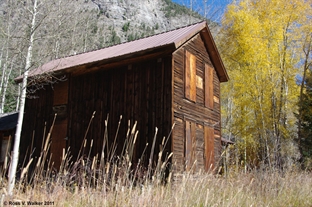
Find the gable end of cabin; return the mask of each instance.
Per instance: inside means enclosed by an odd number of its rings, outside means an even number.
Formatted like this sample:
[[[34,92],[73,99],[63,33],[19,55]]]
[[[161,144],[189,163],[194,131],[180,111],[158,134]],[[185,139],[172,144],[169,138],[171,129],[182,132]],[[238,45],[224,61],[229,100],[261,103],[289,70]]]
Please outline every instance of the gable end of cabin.
[[[173,163],[177,171],[208,171],[213,170],[216,166],[221,153],[221,141],[220,88],[220,80],[208,53],[201,35],[199,33],[173,53],[173,121],[175,125],[172,138]]]

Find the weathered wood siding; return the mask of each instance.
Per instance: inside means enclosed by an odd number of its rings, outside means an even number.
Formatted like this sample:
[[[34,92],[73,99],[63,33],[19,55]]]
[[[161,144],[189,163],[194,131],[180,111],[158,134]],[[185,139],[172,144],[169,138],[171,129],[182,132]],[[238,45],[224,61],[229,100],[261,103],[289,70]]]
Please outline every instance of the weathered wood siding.
[[[53,106],[66,105],[66,116],[56,121],[56,127],[60,133],[52,135],[52,142],[59,136],[67,138],[65,142],[52,145],[52,150],[56,150],[62,146],[70,147],[74,158],[78,155],[92,115],[95,111],[95,115],[86,136],[87,142],[84,154],[93,156],[100,153],[102,149],[105,127],[105,121],[108,116],[108,147],[113,144],[121,115],[122,117],[116,141],[118,146],[115,153],[119,154],[122,150],[125,142],[129,122],[131,128],[137,120],[138,137],[134,151],[133,158],[135,163],[141,156],[148,142],[143,162],[147,166],[156,126],[159,130],[155,146],[154,159],[156,159],[163,137],[168,135],[174,121],[175,125],[171,139],[164,152],[174,152],[172,163],[176,171],[192,170],[197,171],[207,171],[216,167],[221,151],[220,95],[220,82],[199,33],[171,55],[167,55],[170,51],[160,51],[156,54],[123,60],[121,62],[107,63],[102,62],[84,65],[67,71],[72,73],[67,74],[67,82],[62,82],[63,86],[46,86],[44,90],[36,91],[36,99],[28,99],[26,103],[26,110],[23,131],[21,156],[36,148],[34,155],[38,156],[41,148],[44,135],[45,126],[50,127],[54,115]],[[163,55],[159,59],[158,55]]]
[[[122,116],[120,127],[117,137],[118,148],[116,153],[120,153],[124,144],[128,127],[128,122],[130,119],[131,128],[136,120],[139,132],[136,147],[134,151],[134,160],[140,159],[147,142],[148,144],[146,153],[149,157],[149,152],[152,145],[152,141],[155,133],[155,126],[159,129],[157,138],[155,155],[157,156],[158,150],[163,136],[168,136],[171,126],[171,57],[166,57],[120,67],[95,73],[72,77],[70,83],[69,106],[69,144],[74,150],[75,155],[78,153],[91,116],[94,111],[96,112],[95,116],[87,137],[89,143],[92,138],[94,143],[91,155],[94,155],[102,150],[103,139],[104,135],[104,121],[109,114],[108,129],[109,145],[111,145],[115,136],[120,116]],[[149,159],[145,156],[145,165]]]
[[[94,111],[95,115],[90,128],[87,134],[87,144],[84,154],[93,156],[100,153],[102,149],[105,126],[104,121],[109,115],[108,127],[109,147],[112,145],[117,129],[120,116],[122,116],[120,127],[117,137],[117,154],[121,152],[126,138],[126,133],[128,129],[128,120],[133,125],[137,120],[137,130],[139,131],[133,158],[135,162],[141,157],[147,142],[148,143],[143,162],[147,165],[151,147],[155,132],[155,127],[159,128],[155,148],[154,158],[157,159],[160,145],[164,136],[168,135],[171,129],[172,123],[172,115],[171,111],[172,107],[172,81],[171,56],[167,56],[162,58],[152,59],[107,69],[104,66],[98,70],[91,73],[80,75],[72,75],[68,74],[68,81],[60,84],[64,84],[68,83],[68,86],[60,87],[52,86],[54,88],[59,90],[54,90],[49,86],[44,90],[37,91],[37,99],[27,99],[25,119],[23,133],[26,147],[31,141],[32,131],[35,130],[35,146],[40,148],[43,134],[44,122],[48,120],[48,127],[51,122],[53,115],[52,106],[56,104],[66,104],[67,110],[67,118],[58,121],[60,130],[63,126],[67,126],[67,131],[61,133],[63,137],[68,136],[66,147],[70,146],[73,157],[77,156],[81,147],[91,117]],[[168,142],[165,151],[169,152],[171,148],[171,142]],[[93,146],[90,152],[90,145],[92,139],[93,141]],[[61,88],[68,90],[68,92],[60,91]],[[68,94],[68,99],[64,98],[64,94]]]
[[[53,104],[53,89],[50,85],[43,88],[45,89],[36,90],[36,93],[29,93],[25,105],[25,112],[24,116],[22,132],[20,148],[20,161],[24,161],[26,158],[26,164],[31,153],[34,158],[39,156],[41,151],[42,145],[43,140],[46,138],[47,134],[50,129],[54,116],[52,108]]]
[[[187,170],[191,168],[195,171],[206,170],[215,166],[221,151],[221,142],[220,137],[221,133],[220,116],[220,82],[216,72],[214,69],[200,35],[197,35],[178,50],[173,53],[173,65],[174,69],[173,78],[173,118],[176,125],[173,132],[172,149],[174,154],[173,161],[177,171]],[[196,61],[194,64],[194,57]],[[195,69],[191,67],[196,67]]]

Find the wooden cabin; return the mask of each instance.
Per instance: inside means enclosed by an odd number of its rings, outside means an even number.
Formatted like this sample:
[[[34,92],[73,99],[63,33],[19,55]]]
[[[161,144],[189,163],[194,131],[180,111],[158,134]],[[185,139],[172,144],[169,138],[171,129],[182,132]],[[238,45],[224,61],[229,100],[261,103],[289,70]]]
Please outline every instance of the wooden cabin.
[[[158,128],[154,152],[156,159],[164,136],[169,139],[164,149],[165,154],[173,153],[171,161],[174,171],[182,171],[187,170],[202,171],[214,168],[219,160],[221,145],[220,82],[228,81],[228,76],[206,22],[201,22],[192,25],[130,42],[120,44],[102,49],[54,60],[30,72],[30,80],[36,79],[38,83],[41,76],[50,80],[50,84],[45,85],[43,89],[37,91],[26,102],[22,136],[21,155],[32,150],[37,157],[40,152],[43,139],[50,127],[55,113],[58,114],[52,133],[51,153],[56,166],[60,164],[62,149],[70,147],[73,157],[77,156],[85,136],[87,140],[87,154],[94,155],[99,154],[102,150],[105,127],[105,121],[108,116],[108,145],[113,144],[115,136],[117,145],[116,154],[121,153],[126,138],[129,122],[132,128],[136,120],[138,133],[137,139],[134,149],[133,162],[137,162],[141,157],[144,164],[147,165],[155,133],[156,126]],[[89,127],[91,115],[96,112]],[[173,126],[172,134],[169,135]],[[91,139],[93,144],[91,149]]]

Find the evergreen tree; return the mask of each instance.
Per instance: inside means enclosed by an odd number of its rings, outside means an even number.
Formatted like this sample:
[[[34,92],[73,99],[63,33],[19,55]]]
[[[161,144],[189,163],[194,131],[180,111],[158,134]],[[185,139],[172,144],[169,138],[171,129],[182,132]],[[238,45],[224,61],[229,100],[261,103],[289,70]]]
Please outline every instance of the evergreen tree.
[[[298,144],[301,154],[301,161],[304,167],[307,167],[308,163],[309,160],[312,159],[312,72],[311,74],[312,68],[310,68],[309,72],[306,79],[305,80],[305,85],[301,100],[298,104],[301,116],[297,118],[301,119],[300,120],[299,125],[300,131],[298,139]]]

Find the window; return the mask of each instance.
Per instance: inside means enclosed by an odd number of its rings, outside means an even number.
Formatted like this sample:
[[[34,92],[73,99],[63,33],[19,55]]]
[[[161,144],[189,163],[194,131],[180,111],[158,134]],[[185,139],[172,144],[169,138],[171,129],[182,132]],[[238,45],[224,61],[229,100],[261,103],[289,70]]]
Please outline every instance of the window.
[[[213,98],[214,94],[213,93],[213,79],[214,71],[212,67],[207,64],[205,64],[205,70],[204,72],[205,78],[204,82],[205,86],[205,107],[212,108],[213,108],[214,101]]]
[[[185,97],[190,100],[196,102],[196,56],[187,51],[186,50],[185,57]]]

